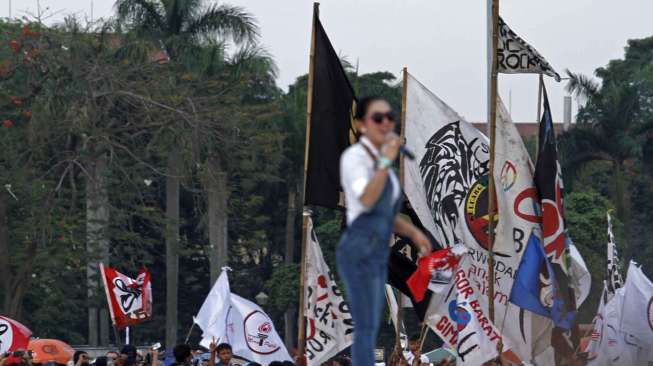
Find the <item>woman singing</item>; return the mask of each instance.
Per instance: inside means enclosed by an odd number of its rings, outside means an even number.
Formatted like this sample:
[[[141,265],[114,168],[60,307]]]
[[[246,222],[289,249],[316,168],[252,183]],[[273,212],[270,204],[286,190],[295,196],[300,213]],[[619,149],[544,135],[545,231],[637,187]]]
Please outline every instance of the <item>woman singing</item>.
[[[401,142],[399,137],[395,134],[395,118],[387,100],[381,97],[367,97],[358,101],[355,117],[358,131],[362,134],[360,141],[347,149],[342,155],[340,163],[341,184],[345,193],[348,227],[341,238],[336,253],[339,273],[345,284],[354,323],[354,343],[352,349],[353,366],[374,366],[374,349],[385,301],[384,288],[387,276],[387,263],[390,251],[390,241],[393,231],[410,238],[423,254],[431,252],[431,244],[425,235],[412,224],[397,217],[400,204],[401,190],[397,176],[391,167],[398,154]]]

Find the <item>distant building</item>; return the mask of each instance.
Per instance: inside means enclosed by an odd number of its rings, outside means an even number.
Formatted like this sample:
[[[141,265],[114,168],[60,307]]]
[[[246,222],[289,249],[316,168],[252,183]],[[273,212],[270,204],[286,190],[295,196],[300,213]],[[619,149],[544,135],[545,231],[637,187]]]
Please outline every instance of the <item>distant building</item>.
[[[523,139],[533,138],[537,137],[539,129],[539,123],[533,122],[513,122]],[[488,128],[486,122],[471,122],[475,127],[484,134],[487,134]],[[563,123],[554,122],[554,129],[557,136],[563,132]]]

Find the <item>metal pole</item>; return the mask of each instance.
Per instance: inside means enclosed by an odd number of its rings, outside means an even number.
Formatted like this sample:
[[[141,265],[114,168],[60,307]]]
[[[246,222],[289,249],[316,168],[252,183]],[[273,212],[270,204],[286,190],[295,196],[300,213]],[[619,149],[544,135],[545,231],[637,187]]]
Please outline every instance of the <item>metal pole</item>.
[[[496,214],[495,189],[494,175],[496,124],[497,98],[497,76],[496,53],[498,46],[498,30],[499,0],[488,0],[492,2],[492,15],[491,19],[492,23],[492,44],[490,76],[490,104],[489,108],[490,114],[489,122],[490,134],[490,148],[488,190],[488,225],[489,231],[488,254],[488,303],[489,317],[492,322],[494,321],[494,280],[495,276],[494,269],[494,255],[493,248],[495,236],[495,228],[494,221]]]
[[[310,139],[310,132],[312,111],[315,58],[316,28],[319,17],[319,2],[313,3],[313,15],[311,37],[311,44],[309,60],[309,68],[307,92],[307,113],[304,166],[303,175],[303,195],[302,199],[305,203],[306,180]],[[305,352],[306,331],[305,320],[305,298],[304,294],[305,284],[305,266],[306,248],[308,236],[308,223],[311,213],[307,206],[304,203],[303,214],[302,233],[300,267],[300,281],[298,321],[298,348],[299,356],[303,359]]]

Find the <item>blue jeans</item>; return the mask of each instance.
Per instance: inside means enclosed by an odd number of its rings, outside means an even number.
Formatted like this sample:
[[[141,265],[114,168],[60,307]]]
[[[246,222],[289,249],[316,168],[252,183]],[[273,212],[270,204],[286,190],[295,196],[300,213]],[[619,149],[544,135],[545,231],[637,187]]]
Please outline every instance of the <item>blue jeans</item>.
[[[336,251],[336,257],[339,274],[344,281],[354,323],[354,342],[352,348],[352,358],[353,366],[374,366],[374,351],[385,303],[385,285],[387,277],[387,264],[390,251],[389,246],[389,236],[380,234],[363,225],[355,225],[347,229],[342,237]]]

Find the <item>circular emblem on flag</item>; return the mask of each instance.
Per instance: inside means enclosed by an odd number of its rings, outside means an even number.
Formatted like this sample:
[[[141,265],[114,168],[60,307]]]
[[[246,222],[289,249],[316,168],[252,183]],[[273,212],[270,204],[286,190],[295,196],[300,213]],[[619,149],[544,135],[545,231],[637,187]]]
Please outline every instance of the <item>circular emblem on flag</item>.
[[[243,321],[244,332],[248,348],[253,352],[263,355],[268,355],[277,352],[281,347],[277,339],[271,336],[272,330],[272,323],[266,314],[258,310],[255,310],[248,314]]]
[[[488,205],[487,175],[486,175],[472,185],[466,198],[465,203],[465,221],[469,230],[476,241],[482,248],[487,249],[488,245],[489,224]],[[498,215],[494,217],[494,224],[496,228]]]
[[[0,319],[0,354],[3,354],[8,351],[11,347],[13,343],[13,333],[11,324],[7,321],[1,318]]]
[[[647,316],[648,320],[649,326],[653,331],[653,296],[649,301],[647,308]]]
[[[463,330],[471,320],[471,314],[463,307],[458,305],[456,300],[452,300],[449,304],[448,308],[449,312],[449,317],[457,323],[457,331],[459,332]],[[463,305],[464,303],[460,304]]]
[[[513,186],[516,181],[517,177],[517,173],[515,165],[510,161],[506,160],[502,168],[500,178],[502,187],[504,191],[509,191]]]

